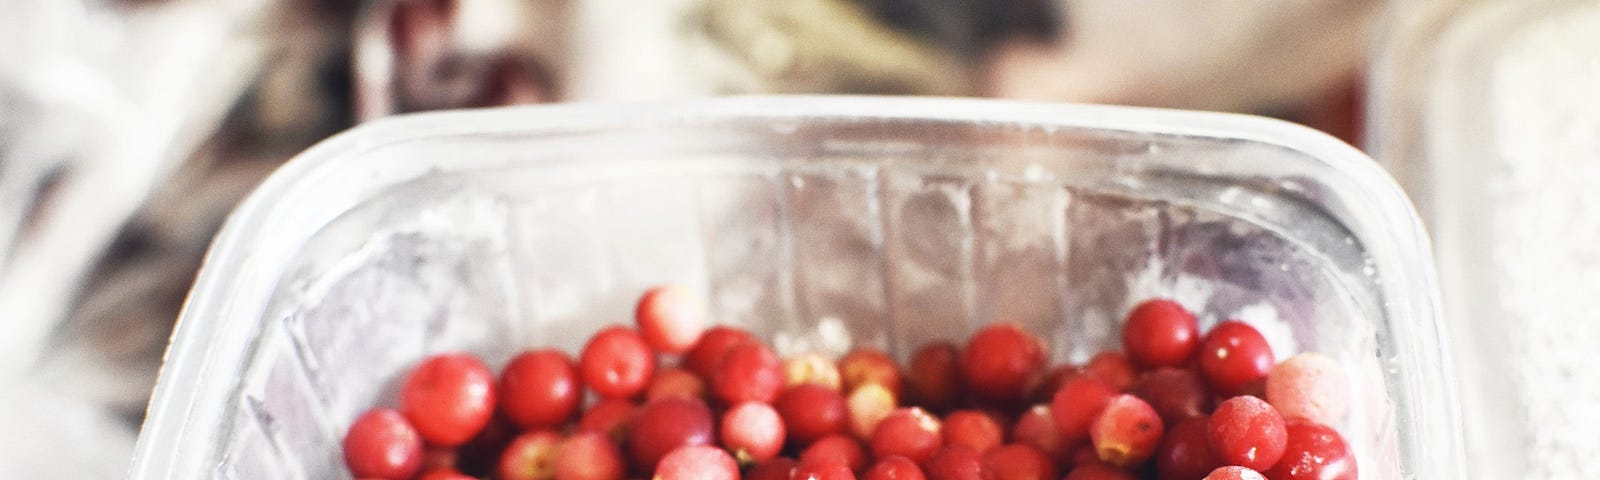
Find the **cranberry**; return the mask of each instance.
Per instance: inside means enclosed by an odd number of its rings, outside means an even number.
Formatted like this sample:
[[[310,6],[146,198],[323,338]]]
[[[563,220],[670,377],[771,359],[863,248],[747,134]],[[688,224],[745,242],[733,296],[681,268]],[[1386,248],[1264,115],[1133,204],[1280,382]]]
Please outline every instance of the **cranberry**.
[[[805,445],[825,436],[844,432],[847,427],[848,412],[845,400],[838,391],[814,384],[792,386],[783,392],[774,406],[783,420],[791,439],[801,445]]]
[[[1192,370],[1163,367],[1143,374],[1133,386],[1132,392],[1149,403],[1166,423],[1176,423],[1183,419],[1206,415],[1211,411],[1211,396],[1205,387],[1204,380]]]
[[[583,380],[595,393],[608,398],[629,398],[639,393],[645,388],[655,369],[654,354],[638,333],[629,327],[613,326],[602,330],[593,336],[583,350],[579,358],[580,369]]]
[[[984,462],[989,471],[993,472],[995,480],[1058,480],[1058,474],[1051,458],[1034,447],[1024,444],[1009,444],[990,451],[984,455]]]
[[[1082,374],[1099,379],[1107,385],[1120,392],[1126,391],[1131,388],[1137,375],[1135,367],[1127,357],[1119,352],[1101,352],[1092,357],[1082,368]]]
[[[1103,464],[1095,463],[1080,465],[1073,469],[1063,480],[1138,480],[1135,476],[1129,472],[1118,468]]]
[[[519,433],[517,427],[502,416],[495,416],[478,435],[459,447],[436,447],[434,448],[453,449],[456,457],[454,467],[463,473],[473,476],[488,476],[495,471],[500,460],[501,454]]]
[[[1001,404],[1017,403],[1023,399],[1029,380],[1041,373],[1048,359],[1043,342],[1014,323],[989,325],[974,334],[969,340],[960,358],[960,369],[963,383],[980,399]]]
[[[1224,466],[1216,469],[1205,476],[1203,480],[1266,480],[1259,472],[1242,466]]]
[[[1014,442],[1030,445],[1038,449],[1054,459],[1066,458],[1069,446],[1055,422],[1049,405],[1035,405],[1022,414],[1018,419],[1012,429],[1011,436]]]
[[[982,412],[974,410],[960,410],[947,415],[944,424],[944,433],[945,443],[952,444],[962,444],[973,448],[981,453],[986,453],[1000,446],[1004,439],[1000,424],[991,416]]]
[[[993,472],[984,465],[982,453],[964,445],[947,445],[935,454],[925,465],[925,474],[929,480],[996,480]]]
[[[880,458],[894,455],[904,456],[918,463],[927,462],[937,450],[943,446],[942,428],[940,420],[918,407],[900,408],[883,419],[877,426],[870,439],[870,443],[872,454]]]
[[[1216,326],[1205,336],[1199,355],[1200,372],[1217,392],[1223,395],[1238,395],[1254,384],[1264,379],[1274,364],[1274,357],[1270,347],[1263,336],[1254,327],[1239,321],[1227,321]]]
[[[1222,465],[1211,452],[1208,436],[1208,419],[1204,417],[1193,417],[1181,421],[1169,429],[1157,450],[1156,459],[1156,468],[1158,476],[1161,480],[1189,480],[1203,477],[1208,473]]]
[[[704,306],[697,296],[687,287],[679,285],[668,285],[648,290],[641,298],[635,310],[635,319],[642,337],[653,348],[663,353],[680,354],[687,352],[705,331],[706,315]]]
[[[569,356],[557,350],[541,350],[519,354],[507,365],[500,376],[500,410],[521,429],[532,430],[551,428],[565,422],[577,411],[582,395],[575,364]]]
[[[1283,457],[1271,469],[1264,472],[1267,478],[1275,480],[1357,480],[1357,461],[1340,434],[1328,426],[1308,421],[1290,421],[1286,427],[1286,446]]]
[[[1158,415],[1147,403],[1133,395],[1123,394],[1111,399],[1091,426],[1091,440],[1101,460],[1113,465],[1129,468],[1139,465],[1153,456],[1166,428]]]
[[[1038,376],[1030,382],[1028,400],[1038,403],[1047,403],[1051,401],[1055,394],[1064,383],[1072,378],[1082,374],[1081,370],[1077,367],[1069,364],[1063,364],[1048,370],[1045,374]]]
[[[423,457],[422,440],[418,433],[399,412],[392,409],[376,409],[367,412],[356,419],[343,439],[343,451],[346,464],[355,477],[394,479],[406,479],[415,475],[422,465]]]
[[[1069,456],[1072,465],[1076,466],[1091,465],[1091,464],[1098,465],[1113,466],[1100,459],[1099,455],[1092,442],[1086,441],[1073,448]]]
[[[664,456],[655,470],[654,480],[739,480],[740,476],[737,463],[725,450],[703,445],[684,445],[673,450]]]
[[[687,445],[707,445],[711,443],[713,432],[713,418],[710,410],[702,401],[680,397],[669,397],[649,403],[640,410],[628,435],[627,447],[635,466],[641,470],[652,471],[663,456],[676,448]]]
[[[725,326],[715,326],[706,330],[692,348],[683,358],[683,365],[706,381],[710,381],[722,358],[730,349],[741,344],[755,341],[755,337],[746,331],[735,327]]]
[[[421,471],[426,472],[431,472],[435,470],[453,470],[458,468],[460,456],[457,447],[425,447],[423,453],[423,458],[421,466]]]
[[[909,359],[906,379],[909,397],[931,411],[945,411],[954,406],[960,396],[961,386],[958,346],[949,342],[933,342],[920,347]]]
[[[893,359],[881,350],[869,348],[858,348],[849,352],[839,360],[838,367],[845,392],[851,392],[860,387],[869,384],[876,384],[882,386],[898,398],[902,390],[902,380],[898,368]]]
[[[748,342],[731,349],[724,355],[710,382],[714,396],[726,405],[732,405],[747,401],[770,403],[776,400],[784,385],[781,359],[771,350],[759,342]]]
[[[858,387],[845,399],[851,432],[861,439],[870,439],[878,424],[896,408],[897,403],[893,394],[886,388],[878,384],[873,383]]]
[[[880,458],[863,476],[864,480],[926,480],[923,470],[917,463],[903,456],[893,455]]]
[[[584,412],[577,425],[576,431],[580,433],[587,432],[595,432],[605,434],[613,440],[619,442],[625,439],[630,426],[639,408],[627,399],[601,399]]]
[[[808,462],[802,461],[795,469],[791,478],[795,480],[854,480],[858,478],[848,465],[835,461],[820,461]]]
[[[1255,470],[1264,470],[1278,462],[1286,448],[1286,425],[1281,415],[1266,402],[1253,396],[1237,396],[1222,402],[1208,421],[1208,437],[1213,453],[1225,464],[1242,466]]]
[[[720,438],[723,446],[733,452],[737,460],[742,464],[748,464],[765,461],[775,457],[783,447],[786,433],[784,423],[775,409],[768,404],[756,402],[744,402],[731,408],[723,415],[720,427]]]
[[[785,386],[793,386],[803,384],[815,384],[837,390],[841,388],[842,384],[841,375],[835,362],[820,353],[810,352],[791,357],[784,362]]]
[[[700,399],[704,398],[706,390],[705,382],[688,370],[674,367],[670,367],[661,370],[651,379],[645,391],[646,401],[672,396],[677,396]]]
[[[561,437],[552,431],[542,430],[525,433],[516,437],[501,455],[497,470],[497,478],[501,480],[545,480],[554,478],[556,462],[561,455],[560,448],[562,441]]]
[[[764,462],[759,463],[752,467],[744,476],[744,480],[790,480],[799,463],[794,459],[786,457],[777,457]]]
[[[1139,304],[1129,313],[1123,329],[1123,345],[1130,358],[1136,363],[1147,368],[1181,366],[1191,358],[1199,345],[1198,323],[1195,316],[1178,303],[1165,299],[1152,299]]]
[[[1324,355],[1313,353],[1303,353],[1289,358],[1271,369],[1268,374],[1265,388],[1266,400],[1286,418],[1299,418],[1321,423],[1331,423],[1340,420],[1348,410],[1351,385],[1338,362]]]
[[[849,436],[843,435],[829,435],[814,442],[800,453],[800,463],[802,467],[811,464],[823,464],[832,463],[845,465],[851,472],[860,471],[865,468],[866,460],[866,452],[859,441]]]
[[[1088,437],[1091,423],[1100,413],[1113,396],[1117,394],[1115,390],[1093,377],[1085,375],[1068,380],[1057,392],[1051,404],[1051,413],[1066,442],[1072,443]]]
[[[601,432],[577,433],[562,443],[554,468],[554,478],[561,480],[622,480],[626,473],[626,466],[621,451],[615,442]]]
[[[476,357],[466,353],[447,353],[430,357],[417,366],[406,379],[401,389],[401,412],[427,443],[442,446],[458,446],[470,440],[490,422],[496,403],[493,373]]]

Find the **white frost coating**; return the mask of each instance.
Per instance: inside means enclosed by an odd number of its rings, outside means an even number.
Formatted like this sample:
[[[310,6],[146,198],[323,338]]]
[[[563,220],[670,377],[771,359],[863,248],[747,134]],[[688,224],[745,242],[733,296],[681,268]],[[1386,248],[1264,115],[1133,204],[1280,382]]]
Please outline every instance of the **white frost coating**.
[[[1281,361],[1299,353],[1294,337],[1294,328],[1281,318],[1276,308],[1264,302],[1258,302],[1241,308],[1235,315],[1237,319],[1253,326],[1265,337],[1277,361]]]
[[[1600,344],[1600,322],[1593,321],[1600,292],[1600,189],[1593,188],[1600,175],[1600,3],[1552,17],[1512,38],[1492,73],[1491,102],[1498,142],[1493,169],[1504,173],[1488,183],[1490,199],[1499,205],[1492,210],[1494,243],[1488,257],[1506,319],[1511,367],[1520,391],[1528,469],[1526,478],[1599,478],[1600,433],[1600,375],[1594,375],[1595,346]]]

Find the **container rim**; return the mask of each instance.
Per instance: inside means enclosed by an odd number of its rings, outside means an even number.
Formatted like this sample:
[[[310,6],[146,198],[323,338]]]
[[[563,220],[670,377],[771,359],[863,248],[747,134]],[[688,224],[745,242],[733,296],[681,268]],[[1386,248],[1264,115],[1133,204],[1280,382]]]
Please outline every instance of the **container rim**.
[[[643,103],[580,103],[408,114],[361,124],[312,146],[272,174],[234,210],[212,243],[174,329],[135,451],[129,479],[183,478],[204,470],[205,452],[186,451],[183,439],[212,418],[225,399],[207,384],[232,382],[234,373],[212,367],[239,364],[248,354],[251,329],[231,324],[258,321],[298,244],[271,240],[266,233],[313,233],[321,224],[293,219],[305,213],[288,206],[290,198],[323,193],[306,186],[334,175],[348,177],[359,153],[403,142],[473,135],[528,134],[554,135],[599,129],[638,129],[656,126],[705,124],[731,120],[900,120],[1208,138],[1270,145],[1303,154],[1285,161],[1313,161],[1343,176],[1356,190],[1338,193],[1369,202],[1370,211],[1385,228],[1363,233],[1384,282],[1422,295],[1383,295],[1383,306],[1390,314],[1388,351],[1411,365],[1439,365],[1434,372],[1406,372],[1418,386],[1395,399],[1397,422],[1412,422],[1399,439],[1402,463],[1423,470],[1425,479],[1463,477],[1460,416],[1449,352],[1428,346],[1428,338],[1439,346],[1445,334],[1431,248],[1418,215],[1397,184],[1375,161],[1351,146],[1318,131],[1288,122],[1248,115],[1149,108],[966,98],[805,95],[726,97]],[[395,183],[405,178],[367,171],[373,182]],[[1424,444],[1417,438],[1447,439],[1448,445]],[[1421,268],[1401,268],[1401,257]]]

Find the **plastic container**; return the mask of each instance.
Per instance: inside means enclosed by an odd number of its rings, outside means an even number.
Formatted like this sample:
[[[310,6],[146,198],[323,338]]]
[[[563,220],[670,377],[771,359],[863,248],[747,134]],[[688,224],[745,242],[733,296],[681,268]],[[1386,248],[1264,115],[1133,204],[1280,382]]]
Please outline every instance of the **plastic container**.
[[[852,344],[875,344],[901,356],[927,338],[957,338],[994,319],[1014,320],[1047,337],[1058,360],[1078,360],[1117,341],[1117,324],[1130,304],[1152,295],[1172,296],[1203,314],[1203,328],[1224,318],[1241,318],[1264,328],[1280,356],[1313,349],[1339,358],[1353,370],[1355,409],[1341,427],[1359,455],[1363,479],[1456,478],[1461,474],[1456,408],[1440,332],[1431,256],[1419,223],[1397,186],[1370,159],[1327,136],[1283,122],[1223,114],[949,99],[799,97],[726,99],[650,105],[577,105],[418,115],[374,122],[325,142],[292,161],[243,204],[218,237],[178,325],[137,451],[133,478],[345,478],[338,446],[345,425],[362,410],[394,398],[397,376],[428,352],[471,349],[496,366],[520,348],[549,345],[572,350],[602,325],[630,322],[632,302],[648,285],[685,281],[706,291],[715,321],[746,326],[788,352],[809,347],[837,353]]]
[[[1600,4],[1585,0],[1417,2],[1399,15],[1374,72],[1371,150],[1413,195],[1436,243],[1446,317],[1450,322],[1450,346],[1458,357],[1468,458],[1474,478],[1572,479],[1600,477],[1600,410],[1600,375],[1595,374],[1594,350],[1600,343],[1600,322],[1591,321],[1600,301],[1600,190],[1593,188],[1600,173]]]

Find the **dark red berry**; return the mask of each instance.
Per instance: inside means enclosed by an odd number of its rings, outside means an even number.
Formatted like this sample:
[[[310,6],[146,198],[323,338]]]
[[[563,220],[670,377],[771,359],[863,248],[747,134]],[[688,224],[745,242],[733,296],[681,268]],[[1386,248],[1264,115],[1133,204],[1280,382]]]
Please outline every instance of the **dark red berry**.
[[[903,456],[919,463],[928,461],[938,449],[943,446],[942,427],[940,420],[918,407],[896,409],[878,424],[870,440],[871,453],[880,458],[894,455]]]
[[[1155,460],[1157,473],[1160,480],[1190,480],[1203,477],[1223,464],[1212,454],[1208,438],[1208,418],[1202,416],[1185,419],[1171,427],[1165,435],[1157,451]]]
[[[1057,480],[1059,477],[1053,461],[1046,454],[1031,446],[1024,444],[1012,444],[1002,446],[986,453],[984,457],[985,466],[993,473],[995,480]]]
[[[1208,414],[1211,410],[1212,398],[1199,374],[1191,370],[1162,367],[1148,372],[1139,377],[1131,391],[1150,404],[1165,422],[1174,424],[1184,419]]]
[[[1023,400],[1029,381],[1042,373],[1048,356],[1043,343],[1037,338],[1012,322],[987,326],[975,333],[961,352],[960,366],[962,382],[980,399],[990,402],[1002,404],[1018,403]]]
[[[808,462],[802,461],[793,472],[792,480],[855,480],[857,477],[850,467],[843,463],[832,461],[824,461]]]
[[[489,368],[473,355],[465,353],[447,353],[433,356],[420,363],[406,379],[401,389],[401,412],[427,443],[442,446],[458,446],[470,440],[488,424],[494,412],[496,403],[495,378]]]
[[[1216,326],[1204,338],[1198,358],[1200,372],[1218,393],[1225,396],[1242,394],[1248,388],[1263,381],[1275,362],[1270,346],[1262,335],[1254,327],[1239,321],[1227,321]]]
[[[415,475],[423,464],[423,443],[419,434],[398,411],[387,408],[368,411],[355,420],[343,440],[343,452],[345,461],[353,476],[360,477],[390,479],[408,479]]]
[[[1279,461],[1286,449],[1286,425],[1280,414],[1263,400],[1252,396],[1237,396],[1222,402],[1208,421],[1208,438],[1213,452],[1224,464],[1241,466],[1260,471],[1265,470]]]
[[[733,347],[743,343],[755,341],[755,337],[746,331],[732,326],[715,326],[706,330],[683,359],[684,366],[708,382],[711,380],[724,354]]]
[[[987,468],[983,461],[983,454],[965,445],[947,445],[936,453],[925,465],[924,472],[929,480],[996,480],[993,472]]]
[[[783,388],[784,382],[781,359],[770,349],[758,342],[749,342],[730,349],[723,357],[717,370],[713,375],[711,384],[713,395],[725,405],[732,405],[748,401],[770,403],[776,400]]]
[[[555,463],[554,478],[560,480],[622,480],[627,472],[626,463],[617,444],[604,434],[595,432],[574,434],[561,444],[558,458]]]
[[[802,451],[799,460],[802,467],[811,464],[822,464],[833,463],[845,465],[851,472],[860,471],[866,467],[867,454],[861,443],[851,436],[835,434],[824,437],[812,443]]]
[[[903,456],[894,455],[881,458],[871,466],[863,476],[864,480],[927,480],[921,467],[915,462]]]
[[[499,398],[501,411],[519,427],[525,430],[534,430],[552,428],[566,421],[577,411],[582,395],[575,362],[563,352],[556,350],[542,350],[523,353],[512,359],[502,372],[500,384]]]
[[[655,371],[654,353],[637,332],[630,328],[614,325],[603,330],[593,336],[580,355],[579,364],[582,379],[589,388],[605,398],[630,398],[643,391]]]
[[[710,445],[713,437],[713,418],[710,410],[702,401],[680,397],[669,397],[649,403],[640,410],[628,435],[627,447],[636,468],[645,471],[654,471],[656,465],[665,454],[684,445]]]
[[[705,382],[688,370],[674,367],[662,369],[650,380],[645,392],[646,401],[672,396],[677,396],[700,399],[705,399],[706,387]]]
[[[1123,392],[1132,387],[1137,374],[1135,368],[1127,356],[1119,352],[1102,352],[1095,355],[1082,367],[1081,374],[1096,378],[1119,392]]]
[[[806,445],[824,436],[846,432],[848,413],[845,400],[838,391],[814,384],[792,386],[784,391],[774,406],[783,419],[790,438],[799,445]]]
[[[944,422],[944,436],[946,444],[962,444],[973,448],[981,453],[986,453],[1001,446],[1004,440],[1003,432],[1000,425],[994,418],[987,414],[976,410],[959,410],[947,415]]]
[[[1270,469],[1264,472],[1266,477],[1273,480],[1357,480],[1357,461],[1341,435],[1331,427],[1308,421],[1289,421],[1286,427],[1286,447],[1282,458]]]
[[[787,457],[778,457],[767,461],[759,463],[752,467],[744,476],[744,480],[790,480],[790,479],[799,463],[795,459]]]
[[[1093,377],[1085,375],[1069,379],[1057,392],[1051,404],[1051,413],[1067,444],[1075,443],[1088,437],[1090,426],[1113,396],[1117,394],[1115,390]]]
[[[1198,322],[1194,315],[1178,303],[1165,299],[1154,299],[1143,302],[1130,311],[1123,329],[1123,343],[1125,350],[1132,361],[1146,368],[1181,366],[1192,357],[1199,344]]]
[[[1099,463],[1089,463],[1091,464],[1080,465],[1074,468],[1063,480],[1138,480],[1133,474],[1125,470]]]
[[[953,407],[960,398],[961,384],[959,364],[960,354],[957,346],[949,342],[934,342],[922,346],[910,357],[905,379],[911,399],[930,411],[941,412]]]
[[[1035,405],[1023,413],[1018,419],[1012,429],[1011,437],[1014,442],[1025,444],[1035,447],[1053,459],[1065,459],[1069,451],[1069,445],[1065,439],[1055,421],[1048,405]]]
[[[584,412],[577,425],[576,431],[580,433],[587,432],[596,432],[605,434],[613,440],[620,442],[627,438],[628,431],[638,410],[637,406],[625,399],[601,399]]]

